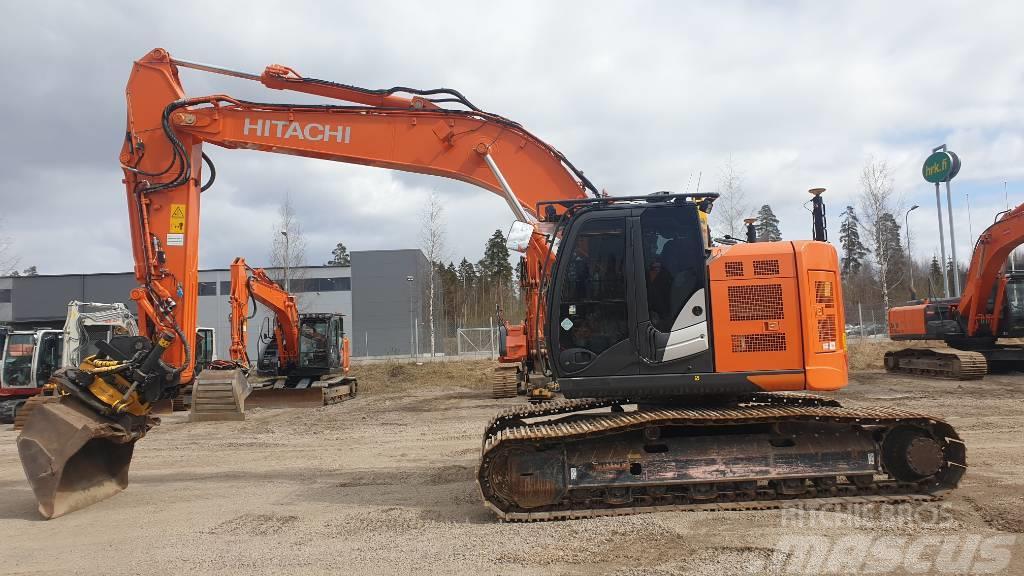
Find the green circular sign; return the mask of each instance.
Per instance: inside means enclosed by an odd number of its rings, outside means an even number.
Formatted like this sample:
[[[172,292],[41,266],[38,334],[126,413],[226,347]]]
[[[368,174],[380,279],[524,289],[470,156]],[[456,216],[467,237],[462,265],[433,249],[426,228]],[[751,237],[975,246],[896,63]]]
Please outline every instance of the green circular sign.
[[[931,183],[936,183],[949,181],[958,173],[960,165],[959,158],[951,152],[941,151],[932,153],[925,161],[922,170],[922,174],[925,180]]]

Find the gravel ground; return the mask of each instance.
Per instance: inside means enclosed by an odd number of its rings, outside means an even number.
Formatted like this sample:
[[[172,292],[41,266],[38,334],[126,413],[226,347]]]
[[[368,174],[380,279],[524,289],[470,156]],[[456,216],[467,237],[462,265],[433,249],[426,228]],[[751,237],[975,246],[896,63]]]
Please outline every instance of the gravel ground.
[[[0,533],[6,550],[3,574],[232,574],[380,573],[385,574],[630,574],[947,573],[1024,573],[1024,380],[1019,376],[992,376],[981,382],[962,383],[891,377],[881,373],[859,373],[840,399],[851,405],[891,404],[948,418],[967,442],[970,469],[960,489],[943,502],[916,507],[810,512],[783,511],[658,513],[640,516],[529,524],[500,524],[481,504],[474,477],[482,427],[495,411],[518,400],[489,400],[479,386],[421,385],[402,391],[367,382],[356,400],[318,409],[249,411],[246,422],[188,424],[181,413],[169,417],[137,446],[129,489],[113,498],[63,518],[41,522],[19,465],[11,426],[0,427]]]

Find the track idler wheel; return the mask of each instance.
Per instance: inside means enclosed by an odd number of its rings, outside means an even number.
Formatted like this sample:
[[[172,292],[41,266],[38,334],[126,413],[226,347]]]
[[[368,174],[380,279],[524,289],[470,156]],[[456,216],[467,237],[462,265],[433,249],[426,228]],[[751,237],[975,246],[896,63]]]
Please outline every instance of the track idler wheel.
[[[488,479],[495,493],[504,500],[518,508],[526,510],[553,505],[562,499],[566,491],[566,480],[564,470],[564,457],[561,450],[546,451],[525,449],[509,449],[496,456],[489,472]]]
[[[898,359],[895,353],[891,351],[884,353],[883,363],[884,369],[888,372],[894,372],[898,370]]]
[[[944,462],[943,452],[938,442],[924,431],[916,428],[908,427],[900,427],[892,430],[885,436],[882,446],[882,455],[883,463],[887,471],[898,480],[906,482],[915,482],[935,475],[940,469]]]

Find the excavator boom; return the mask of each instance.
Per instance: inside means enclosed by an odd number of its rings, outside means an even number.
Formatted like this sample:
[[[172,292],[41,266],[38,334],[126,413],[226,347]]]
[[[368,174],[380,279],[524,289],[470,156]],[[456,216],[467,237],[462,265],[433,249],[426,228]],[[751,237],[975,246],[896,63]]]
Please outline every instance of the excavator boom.
[[[104,496],[123,488],[129,458],[115,458],[101,476],[92,468],[65,470],[65,466],[79,467],[84,459],[74,457],[86,448],[125,454],[115,444],[134,444],[151,424],[148,418],[151,402],[174,397],[195,379],[195,341],[197,312],[200,194],[214,183],[215,169],[203,149],[204,144],[296,155],[448,177],[476,185],[504,197],[518,220],[535,221],[535,205],[542,200],[582,198],[597,190],[563,155],[515,123],[480,109],[451,89],[421,90],[400,87],[384,90],[371,90],[304,77],[286,66],[270,65],[261,76],[174,59],[163,49],[155,49],[134,64],[126,90],[126,129],[119,161],[124,173],[137,288],[130,292],[139,312],[139,340],[107,349],[56,380],[65,398],[54,410],[38,410],[34,430],[66,428],[70,419],[91,418],[93,426],[75,426],[88,431],[83,441],[58,447],[56,438],[36,435],[38,442],[23,441],[22,462],[47,518],[70,509],[51,506],[65,487],[51,478],[76,478],[76,485],[104,485]],[[250,102],[223,95],[188,98],[179,78],[180,66],[262,82],[266,87],[330,98],[330,104],[300,105]],[[549,252],[546,236],[535,230],[525,251],[531,278],[526,282],[529,313],[513,347],[518,355],[504,360],[522,362],[530,351],[537,355],[542,346],[525,340],[539,337],[539,286]],[[300,326],[293,303],[270,290],[254,270],[255,281],[237,287],[255,298],[276,302],[279,317],[277,339],[284,361],[294,363]],[[347,365],[347,347],[339,320],[325,319],[338,343],[329,350],[327,370]],[[233,332],[232,357],[245,359],[244,334]],[[232,314],[240,320],[245,316],[243,292],[233,298]],[[441,102],[454,103],[458,108],[441,108]]]
[[[276,320],[274,331],[278,348],[277,352],[280,364],[284,366],[294,365],[298,362],[299,334],[300,327],[299,314],[293,296],[274,282],[262,268],[250,268],[243,257],[237,257],[230,266],[231,288],[230,302],[231,306],[231,337],[230,356],[233,361],[247,367],[249,366],[247,328],[249,313],[250,300],[260,303],[273,312]]]
[[[184,297],[196,291],[199,191],[213,182],[201,183],[204,142],[223,147],[275,152],[447,177],[473,184],[503,197],[519,220],[535,220],[536,205],[541,201],[581,199],[597,189],[562,154],[514,122],[479,110],[455,91],[398,88],[376,91],[301,77],[286,67],[272,66],[261,76],[172,59],[166,51],[157,48],[135,63],[127,88],[128,126],[120,160],[125,171],[137,279],[141,286],[131,294],[144,318],[143,335],[163,326],[187,335],[194,331],[195,299]],[[296,91],[340,100],[346,104],[296,105],[249,102],[222,95],[187,98],[178,76],[178,65],[260,81],[270,88]],[[538,263],[548,260],[545,235],[534,233],[526,250],[530,286],[539,286],[542,272]],[[181,337],[166,354],[167,363],[178,366],[180,382],[191,380],[190,343]],[[535,288],[531,288],[526,325],[538,326],[532,315],[541,313]],[[468,109],[440,108],[425,97],[443,95]],[[402,91],[418,93],[410,99],[395,95]],[[539,346],[533,342],[521,349],[536,352]],[[539,330],[522,331],[527,339]]]

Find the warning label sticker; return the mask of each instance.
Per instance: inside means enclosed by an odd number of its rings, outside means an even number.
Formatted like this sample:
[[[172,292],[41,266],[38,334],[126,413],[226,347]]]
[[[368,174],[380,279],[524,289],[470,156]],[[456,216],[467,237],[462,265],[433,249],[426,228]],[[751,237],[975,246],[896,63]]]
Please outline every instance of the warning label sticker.
[[[171,208],[169,228],[169,232],[174,233],[184,233],[185,229],[186,216],[185,213],[185,204],[171,204]],[[169,240],[167,244],[171,244]]]
[[[184,234],[167,234],[166,243],[167,246],[184,246]]]

